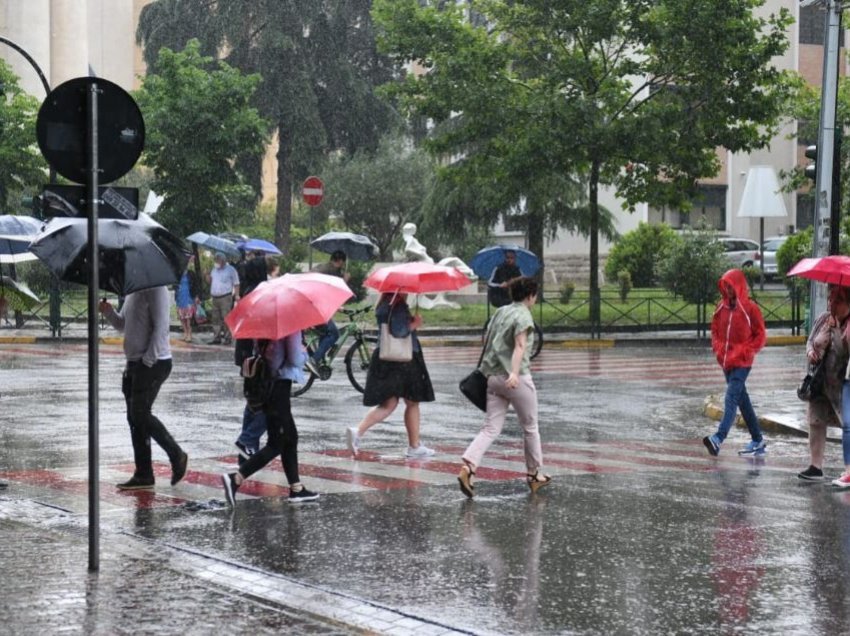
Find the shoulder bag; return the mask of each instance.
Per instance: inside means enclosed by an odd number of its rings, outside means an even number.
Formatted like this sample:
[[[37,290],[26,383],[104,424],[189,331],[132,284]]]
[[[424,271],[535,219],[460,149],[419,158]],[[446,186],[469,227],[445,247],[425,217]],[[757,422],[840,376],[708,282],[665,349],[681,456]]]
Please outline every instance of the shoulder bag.
[[[390,323],[392,318],[392,309],[391,307],[387,322],[380,325],[379,358],[384,361],[401,362],[408,362],[412,360],[412,336],[410,333],[406,336],[399,338],[392,335],[390,327]]]
[[[487,392],[487,386],[488,378],[480,369],[484,353],[488,344],[490,335],[488,331],[476,368],[469,374],[460,381],[459,386],[460,391],[473,404],[482,411],[486,412]]]

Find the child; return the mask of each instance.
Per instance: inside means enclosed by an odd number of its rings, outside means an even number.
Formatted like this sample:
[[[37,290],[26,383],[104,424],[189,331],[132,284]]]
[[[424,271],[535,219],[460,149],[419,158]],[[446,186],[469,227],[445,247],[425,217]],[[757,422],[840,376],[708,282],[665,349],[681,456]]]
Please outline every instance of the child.
[[[755,355],[764,345],[766,338],[764,321],[760,310],[756,304],[749,299],[748,286],[743,272],[738,269],[731,269],[720,278],[718,286],[722,295],[711,322],[712,346],[717,360],[723,370],[727,384],[723,417],[715,434],[704,438],[703,442],[710,454],[716,456],[734,421],[739,408],[753,440],[737,453],[743,456],[765,455],[766,447],[760,427],[745,386]]]

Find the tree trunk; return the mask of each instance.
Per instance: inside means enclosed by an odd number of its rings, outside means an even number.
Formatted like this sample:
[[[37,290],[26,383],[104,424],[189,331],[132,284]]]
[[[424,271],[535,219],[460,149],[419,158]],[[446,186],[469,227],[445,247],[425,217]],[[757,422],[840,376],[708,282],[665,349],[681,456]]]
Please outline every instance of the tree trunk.
[[[543,215],[541,211],[533,202],[529,197],[528,202],[527,230],[528,244],[528,249],[536,255],[540,261],[540,268],[535,277],[540,285],[539,299],[543,301],[544,261],[543,255],[544,249],[544,230]]]
[[[291,145],[288,132],[281,121],[278,125],[279,148],[276,156],[278,164],[277,171],[277,194],[275,228],[275,242],[277,246],[286,255],[290,255],[293,184],[293,178],[291,164]]]
[[[594,159],[591,165],[589,188],[590,226],[590,303],[589,312],[591,331],[591,337],[601,337],[601,309],[598,274],[598,264],[599,258],[598,249],[599,221],[598,190],[600,166],[598,160]]]

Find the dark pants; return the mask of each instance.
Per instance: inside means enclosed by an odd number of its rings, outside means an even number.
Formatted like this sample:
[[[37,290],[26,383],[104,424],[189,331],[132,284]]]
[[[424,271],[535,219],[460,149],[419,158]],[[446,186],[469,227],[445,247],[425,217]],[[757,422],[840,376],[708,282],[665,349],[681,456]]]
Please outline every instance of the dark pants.
[[[289,484],[300,483],[297,452],[298,434],[291,411],[290,395],[292,380],[280,380],[275,381],[269,402],[265,409],[267,428],[267,442],[265,446],[252,456],[240,467],[239,472],[246,478],[264,467],[280,454],[285,475]]]
[[[158,360],[150,369],[141,362],[128,362],[122,379],[122,391],[125,397],[127,412],[127,418],[130,428],[134,454],[136,476],[144,478],[153,478],[151,450],[151,437],[166,452],[171,462],[176,462],[181,456],[182,450],[158,418],[152,414],[152,406],[162,385],[170,374],[172,367],[172,360]]]

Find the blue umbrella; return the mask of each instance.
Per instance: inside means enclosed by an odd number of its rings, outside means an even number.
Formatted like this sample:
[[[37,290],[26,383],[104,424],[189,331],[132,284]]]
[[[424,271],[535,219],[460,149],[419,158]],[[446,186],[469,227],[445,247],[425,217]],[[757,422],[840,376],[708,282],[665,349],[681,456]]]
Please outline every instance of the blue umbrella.
[[[252,238],[248,238],[248,239],[237,241],[236,245],[240,250],[247,251],[258,251],[274,255],[280,255],[283,253],[275,245],[268,241],[262,239]]]
[[[229,240],[218,236],[198,231],[187,237],[188,241],[216,252],[221,252],[227,255],[237,258],[241,258],[241,253],[235,242]]]
[[[476,253],[469,263],[470,267],[479,278],[488,280],[495,268],[504,262],[505,251],[513,251],[516,255],[516,264],[524,276],[533,276],[540,268],[539,258],[532,252],[517,245],[502,244],[485,248]]]

